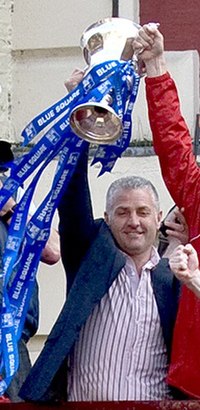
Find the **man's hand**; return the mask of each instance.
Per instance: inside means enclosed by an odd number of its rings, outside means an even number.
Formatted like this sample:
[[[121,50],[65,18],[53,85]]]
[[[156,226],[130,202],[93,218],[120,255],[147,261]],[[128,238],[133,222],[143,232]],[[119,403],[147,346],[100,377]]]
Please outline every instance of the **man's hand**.
[[[40,261],[46,264],[51,265],[52,265],[58,262],[60,258],[61,254],[60,253],[60,237],[58,231],[52,227],[49,238],[42,252]]]
[[[166,232],[167,233],[169,242],[171,238],[175,238],[179,240],[181,244],[185,245],[188,243],[189,239],[189,232],[187,223],[183,214],[184,210],[184,208],[180,209],[176,206],[166,219],[164,221],[165,226],[167,227]]]
[[[166,69],[166,65],[164,57],[164,40],[163,36],[155,23],[150,23],[144,25],[139,31],[138,35],[136,37],[133,41],[133,47],[134,51],[140,61],[141,60],[145,64],[147,76],[152,77],[159,76],[163,74],[167,71]]]
[[[84,75],[84,71],[77,68],[72,72],[72,73],[70,77],[66,80],[65,85],[65,86],[69,92],[73,90],[80,82],[82,79]]]
[[[133,41],[133,47],[136,53],[136,54],[141,55],[141,57],[144,62],[153,58],[157,57],[163,53],[164,49],[163,35],[162,35],[158,29],[157,25],[154,23],[148,23],[150,24],[145,24],[139,31],[138,35]]]
[[[190,243],[186,245],[179,245],[174,251],[169,259],[169,264],[171,269],[174,273],[177,278],[181,281],[188,287],[200,298],[200,274],[198,256],[196,251]]]

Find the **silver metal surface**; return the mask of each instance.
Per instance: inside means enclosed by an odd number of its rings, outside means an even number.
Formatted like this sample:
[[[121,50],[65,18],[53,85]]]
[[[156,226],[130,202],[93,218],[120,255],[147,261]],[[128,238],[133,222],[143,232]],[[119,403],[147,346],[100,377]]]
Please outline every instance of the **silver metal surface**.
[[[130,20],[122,18],[106,18],[96,22],[88,27],[83,33],[80,42],[84,57],[87,63],[90,67],[104,61],[113,59],[120,60],[130,60],[133,56],[133,49],[132,45],[133,39],[137,36],[138,30],[142,27],[138,24]]]
[[[134,64],[138,65],[134,58],[134,51],[132,45],[133,39],[136,37],[141,26],[127,19],[121,18],[107,18],[98,21],[86,28],[81,37],[80,43],[87,66],[86,73],[96,65],[109,60],[122,60],[127,61],[133,58]],[[120,119],[111,106],[113,100],[109,94],[99,103],[93,103],[89,102],[78,106],[71,112],[70,120],[70,124],[74,132],[79,136],[87,141],[99,144],[108,144],[112,143],[121,136],[122,130],[122,124]],[[129,81],[127,78],[127,85],[130,86]]]
[[[77,135],[86,140],[98,144],[109,144],[113,142],[121,135],[122,131],[122,124],[120,118],[116,114],[114,110],[110,106],[104,107],[101,103],[93,102],[95,103],[90,102],[90,103],[79,105],[73,110],[70,120],[71,127],[73,128]]]

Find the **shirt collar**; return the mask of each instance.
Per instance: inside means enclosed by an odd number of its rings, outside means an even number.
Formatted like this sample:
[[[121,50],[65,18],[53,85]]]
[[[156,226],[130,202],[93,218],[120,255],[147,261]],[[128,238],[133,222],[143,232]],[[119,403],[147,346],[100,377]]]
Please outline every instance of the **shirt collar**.
[[[156,248],[153,245],[150,258],[144,265],[142,270],[151,270],[156,267],[159,262],[160,258],[160,257]],[[130,256],[124,252],[123,253],[126,258],[126,268],[131,269],[134,267],[134,270],[136,270],[134,262]]]

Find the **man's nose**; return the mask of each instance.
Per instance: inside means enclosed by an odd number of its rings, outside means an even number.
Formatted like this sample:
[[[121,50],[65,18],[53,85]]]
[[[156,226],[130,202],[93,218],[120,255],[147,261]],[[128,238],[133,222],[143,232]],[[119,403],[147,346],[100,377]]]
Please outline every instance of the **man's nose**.
[[[133,226],[138,226],[139,224],[139,218],[136,212],[131,212],[133,213],[130,213],[128,221],[129,224]]]

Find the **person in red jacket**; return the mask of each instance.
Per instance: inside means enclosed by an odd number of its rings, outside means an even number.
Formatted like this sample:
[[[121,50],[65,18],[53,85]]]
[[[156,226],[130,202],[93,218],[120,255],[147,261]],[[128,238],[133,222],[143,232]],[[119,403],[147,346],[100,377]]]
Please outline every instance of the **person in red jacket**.
[[[155,151],[159,158],[163,178],[172,197],[179,208],[184,208],[184,215],[189,227],[189,238],[200,258],[200,171],[193,154],[192,140],[187,126],[181,114],[178,95],[175,83],[167,70],[164,54],[164,40],[163,36],[155,25],[147,24],[140,29],[138,36],[133,43],[133,47],[139,55],[144,65],[146,73],[146,94],[148,106],[149,119],[152,132]],[[168,377],[168,383],[180,389],[193,398],[200,398],[200,349],[200,300],[187,286],[183,287],[175,329],[171,361]]]

